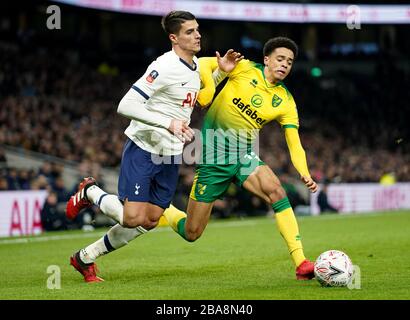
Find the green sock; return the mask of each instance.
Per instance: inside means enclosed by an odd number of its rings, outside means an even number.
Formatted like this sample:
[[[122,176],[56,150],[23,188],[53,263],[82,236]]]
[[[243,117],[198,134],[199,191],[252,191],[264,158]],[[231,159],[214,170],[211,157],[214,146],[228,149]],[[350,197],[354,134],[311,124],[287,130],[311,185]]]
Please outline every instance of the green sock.
[[[183,238],[187,241],[189,242],[193,242],[193,240],[190,240],[186,238],[185,231],[185,226],[186,218],[183,218],[179,220],[177,224],[177,233]]]

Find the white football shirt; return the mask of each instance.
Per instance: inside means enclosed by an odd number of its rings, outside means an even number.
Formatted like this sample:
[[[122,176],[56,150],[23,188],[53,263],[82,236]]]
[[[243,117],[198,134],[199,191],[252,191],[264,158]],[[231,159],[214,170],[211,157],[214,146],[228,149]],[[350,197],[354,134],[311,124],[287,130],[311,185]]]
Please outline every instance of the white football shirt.
[[[162,118],[186,120],[189,124],[190,119],[200,87],[199,63],[196,57],[193,58],[194,66],[191,66],[183,60],[172,50],[159,57],[151,63],[142,77],[134,83],[131,90],[140,95],[147,100],[145,104],[135,106],[146,108],[146,112],[150,112],[153,116],[157,115]],[[165,128],[153,126],[140,121],[131,120],[130,124],[125,131],[126,135],[141,148],[151,153],[162,155],[177,155],[182,153],[183,149],[183,143],[175,136]]]

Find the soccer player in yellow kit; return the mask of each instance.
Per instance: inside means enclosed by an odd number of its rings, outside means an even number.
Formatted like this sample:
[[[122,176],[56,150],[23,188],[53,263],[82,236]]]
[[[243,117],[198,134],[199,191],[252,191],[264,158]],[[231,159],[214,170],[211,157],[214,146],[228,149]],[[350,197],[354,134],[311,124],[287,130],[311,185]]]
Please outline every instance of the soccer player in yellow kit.
[[[282,82],[290,72],[299,48],[290,38],[276,37],[266,42],[263,49],[264,65],[247,60],[239,61],[233,70],[218,70],[217,58],[200,58],[201,78],[203,87],[198,98],[198,103],[202,106],[207,106],[212,100],[215,89],[215,83],[222,78],[223,71],[228,71],[228,81],[212,103],[205,117],[202,132],[203,146],[202,163],[198,163],[186,213],[172,206],[163,213],[173,229],[188,241],[194,241],[200,237],[208,222],[214,201],[223,196],[232,181],[270,204],[274,210],[278,228],[287,245],[296,269],[296,279],[305,280],[314,278],[313,263],[305,258],[297,222],[290,203],[278,177],[258,156],[252,149],[260,129],[273,120],[277,121],[283,128],[292,163],[300,175],[301,179],[312,193],[317,191],[317,185],[310,176],[304,150],[301,144],[298,132],[299,124],[297,109],[293,97]]]

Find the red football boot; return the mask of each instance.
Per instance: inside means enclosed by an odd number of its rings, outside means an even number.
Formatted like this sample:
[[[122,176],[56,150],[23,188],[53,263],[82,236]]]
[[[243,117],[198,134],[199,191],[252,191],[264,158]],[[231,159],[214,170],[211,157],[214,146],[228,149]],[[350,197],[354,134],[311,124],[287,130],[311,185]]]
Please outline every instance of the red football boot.
[[[104,281],[103,279],[97,276],[97,272],[98,272],[97,266],[95,263],[87,264],[83,263],[80,259],[79,254],[79,252],[77,252],[72,256],[70,258],[70,264],[79,272],[83,275],[85,283],[86,282],[100,282]]]
[[[67,218],[71,220],[75,219],[81,210],[88,207],[92,207],[92,203],[87,199],[86,191],[91,185],[96,185],[96,180],[92,177],[88,177],[83,179],[83,180],[79,185],[77,193],[72,196],[67,203],[66,208],[66,214]]]
[[[309,280],[315,277],[314,272],[314,263],[306,259],[296,268],[296,279],[299,280]]]

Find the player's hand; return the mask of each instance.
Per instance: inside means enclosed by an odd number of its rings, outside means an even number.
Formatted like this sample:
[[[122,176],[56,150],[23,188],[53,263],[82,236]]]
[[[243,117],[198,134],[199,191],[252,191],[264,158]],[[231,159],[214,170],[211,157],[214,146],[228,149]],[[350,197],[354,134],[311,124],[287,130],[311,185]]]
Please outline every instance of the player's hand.
[[[237,52],[232,49],[229,49],[222,58],[219,53],[220,52],[216,51],[216,55],[219,69],[224,72],[228,73],[232,71],[236,66],[244,57],[241,53]]]
[[[183,143],[192,141],[192,140],[194,136],[195,132],[190,128],[185,120],[173,119],[172,120],[170,126],[168,130],[175,135],[178,139],[182,141]]]
[[[302,175],[301,180],[312,193],[315,193],[318,189],[318,187],[315,181],[310,177],[303,176]]]

